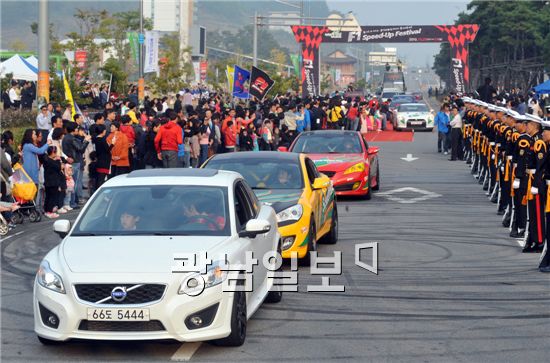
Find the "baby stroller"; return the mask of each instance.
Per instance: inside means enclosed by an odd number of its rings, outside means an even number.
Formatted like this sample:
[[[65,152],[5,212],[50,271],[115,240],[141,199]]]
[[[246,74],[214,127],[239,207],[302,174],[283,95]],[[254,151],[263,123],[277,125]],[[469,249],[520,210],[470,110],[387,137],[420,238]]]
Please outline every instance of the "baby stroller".
[[[1,213],[0,214],[0,236],[5,236],[9,231],[9,225],[8,223]]]
[[[13,168],[14,172],[10,178],[12,185],[12,194],[14,201],[19,203],[20,207],[17,211],[13,212],[11,222],[15,224],[22,224],[26,215],[31,222],[39,222],[41,219],[41,214],[37,209],[34,200],[37,192],[37,188],[33,181],[25,171],[20,164],[16,164]]]

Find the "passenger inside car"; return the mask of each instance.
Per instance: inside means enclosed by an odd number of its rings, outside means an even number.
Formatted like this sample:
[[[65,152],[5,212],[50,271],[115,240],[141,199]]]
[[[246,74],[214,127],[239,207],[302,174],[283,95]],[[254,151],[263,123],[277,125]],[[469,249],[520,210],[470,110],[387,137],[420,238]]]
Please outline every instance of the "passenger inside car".
[[[121,216],[120,217],[120,225],[122,230],[127,231],[132,231],[137,230],[137,225],[140,220],[140,216],[138,216],[135,210],[133,211],[125,210],[127,211],[122,212]]]

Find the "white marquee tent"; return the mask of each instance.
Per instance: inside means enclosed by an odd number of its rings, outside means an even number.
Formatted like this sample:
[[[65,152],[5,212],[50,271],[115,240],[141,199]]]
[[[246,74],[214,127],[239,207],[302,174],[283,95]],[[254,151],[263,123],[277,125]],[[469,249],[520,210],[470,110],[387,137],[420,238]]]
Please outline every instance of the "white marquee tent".
[[[24,59],[33,66],[38,69],[38,59],[33,55],[32,55]]]
[[[25,59],[18,55],[15,55],[0,64],[0,78],[4,78],[7,74],[11,73],[13,75],[13,79],[18,80],[37,81],[38,77],[38,70],[35,66]]]

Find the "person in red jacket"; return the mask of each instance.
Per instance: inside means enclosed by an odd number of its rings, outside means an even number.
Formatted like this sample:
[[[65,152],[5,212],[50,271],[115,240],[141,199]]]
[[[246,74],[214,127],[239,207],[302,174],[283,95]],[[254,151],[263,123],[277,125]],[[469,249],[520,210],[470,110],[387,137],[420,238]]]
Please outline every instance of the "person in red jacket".
[[[347,114],[347,118],[348,124],[347,123],[348,130],[355,131],[357,131],[358,126],[359,122],[359,116],[358,105],[354,102],[352,102]]]
[[[134,170],[133,160],[134,162],[134,151],[136,138],[135,131],[132,125],[132,121],[130,116],[126,115],[121,117],[120,133],[121,132],[127,136],[129,146],[128,151],[128,159],[130,162],[130,170]]]
[[[177,113],[173,110],[169,109],[166,113],[170,121],[161,126],[154,140],[158,158],[163,162],[163,167],[168,168],[178,168],[178,149],[183,147],[183,133],[181,128],[177,123]]]
[[[236,139],[237,135],[234,128],[233,127],[233,121],[227,121],[227,126],[224,133],[225,139],[225,144],[226,152],[234,152],[236,148]]]
[[[134,129],[131,125],[131,118],[127,115],[125,115],[121,117],[121,122],[120,131],[126,135],[131,148],[135,145],[135,133]]]

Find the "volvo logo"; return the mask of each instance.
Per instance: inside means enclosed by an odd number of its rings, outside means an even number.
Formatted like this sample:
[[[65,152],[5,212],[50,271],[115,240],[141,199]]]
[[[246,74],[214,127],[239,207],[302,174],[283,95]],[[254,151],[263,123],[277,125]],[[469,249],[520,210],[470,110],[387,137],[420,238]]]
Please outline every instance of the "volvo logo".
[[[127,296],[127,294],[126,287],[118,286],[114,288],[113,289],[111,293],[111,297],[114,301],[118,302],[122,302]]]

